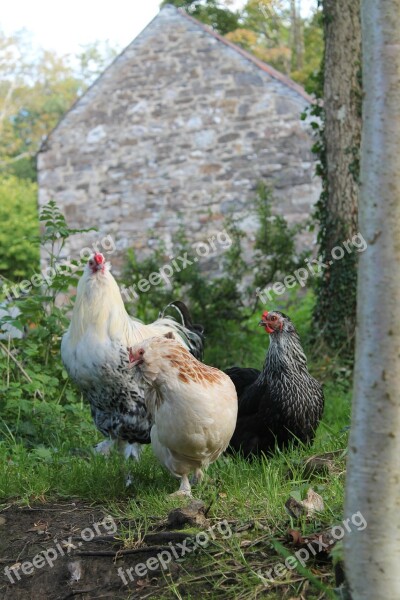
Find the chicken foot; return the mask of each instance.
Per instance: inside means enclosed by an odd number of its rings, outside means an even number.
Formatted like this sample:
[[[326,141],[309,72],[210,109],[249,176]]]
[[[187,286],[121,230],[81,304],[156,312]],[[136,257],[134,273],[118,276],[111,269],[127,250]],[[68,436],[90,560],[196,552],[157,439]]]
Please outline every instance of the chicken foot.
[[[178,491],[171,494],[170,495],[171,497],[182,496],[192,497],[191,488],[190,482],[187,474],[181,476],[181,481],[180,486]]]

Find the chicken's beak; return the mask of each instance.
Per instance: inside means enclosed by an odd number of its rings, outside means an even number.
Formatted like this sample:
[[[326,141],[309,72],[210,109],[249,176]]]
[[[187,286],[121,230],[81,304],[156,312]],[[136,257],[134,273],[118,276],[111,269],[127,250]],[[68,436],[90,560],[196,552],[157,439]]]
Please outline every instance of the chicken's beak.
[[[264,327],[266,332],[269,334],[270,334],[274,333],[274,329],[270,326],[268,322],[264,320],[261,320],[258,325]]]
[[[144,363],[143,356],[143,352],[142,354],[140,350],[135,351],[134,353],[130,347],[129,350],[129,367],[135,367],[140,365]]]

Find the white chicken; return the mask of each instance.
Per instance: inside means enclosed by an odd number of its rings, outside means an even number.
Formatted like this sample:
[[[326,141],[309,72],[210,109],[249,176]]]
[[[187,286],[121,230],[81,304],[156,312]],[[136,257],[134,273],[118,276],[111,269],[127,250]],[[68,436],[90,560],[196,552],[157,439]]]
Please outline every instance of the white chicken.
[[[89,260],[79,281],[70,326],[62,338],[61,354],[66,370],[90,403],[92,416],[97,427],[108,439],[97,446],[98,451],[106,453],[115,442],[124,455],[139,458],[141,444],[150,443],[150,431],[152,423],[145,406],[143,392],[129,367],[131,360],[129,348],[147,338],[170,332],[178,345],[188,349],[197,355],[201,355],[203,342],[199,326],[192,325],[187,309],[183,303],[176,303],[185,323],[183,326],[170,318],[160,318],[149,326],[129,316],[125,309],[119,288],[102,254],[96,253]]]
[[[191,488],[188,475],[194,471],[196,479],[200,480],[203,476],[202,468],[217,460],[227,447],[235,429],[236,424],[238,404],[235,386],[226,374],[197,360],[180,344],[172,338],[172,333],[165,336],[148,339],[131,349],[131,365],[138,372],[145,385],[145,399],[147,407],[154,419],[154,424],[151,430],[151,441],[154,452],[162,464],[176,477],[182,479],[177,495],[191,495]]]

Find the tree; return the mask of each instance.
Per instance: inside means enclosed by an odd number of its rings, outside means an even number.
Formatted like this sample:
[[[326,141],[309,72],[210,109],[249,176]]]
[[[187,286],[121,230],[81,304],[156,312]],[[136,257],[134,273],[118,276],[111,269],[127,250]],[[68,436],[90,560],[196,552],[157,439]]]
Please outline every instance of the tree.
[[[318,79],[321,69],[321,64],[324,52],[324,45],[322,21],[322,14],[320,10],[316,10],[307,20],[303,21],[303,44],[304,48],[303,65],[302,69],[298,71],[293,69],[290,75],[293,79],[303,85],[309,93],[316,93],[319,86]]]
[[[241,24],[239,28],[227,34],[226,38],[236,44],[255,55],[259,59],[270,64],[282,72],[288,74],[291,69],[291,56],[289,24],[289,14],[284,0],[248,0],[243,9],[240,20]]]
[[[82,51],[77,57],[79,61],[80,71],[80,79],[88,86],[102,73],[115,58],[118,54],[120,50],[110,45],[109,40],[104,41],[96,40],[95,42],[83,46]]]
[[[290,0],[291,35],[291,41],[293,61],[294,70],[301,71],[304,65],[304,38],[302,30],[303,25],[300,12],[300,0]]]
[[[338,261],[332,253],[336,247],[343,247],[343,243],[356,234],[358,229],[358,194],[359,152],[361,129],[361,87],[360,66],[361,54],[360,0],[323,0],[323,11],[325,46],[324,69],[324,129],[321,150],[321,173],[323,177],[323,191],[317,207],[317,217],[320,225],[319,242],[324,264],[330,265],[325,271],[318,284],[315,318],[324,341],[336,350],[347,351],[351,356],[354,341],[356,302],[357,253],[347,253]]]
[[[0,172],[13,172],[19,176],[35,179],[34,157],[44,136],[54,127],[82,90],[82,84],[75,75],[66,57],[59,57],[50,52],[41,50],[34,55],[26,32],[21,32],[12,36],[5,36],[0,31]]]
[[[60,56],[45,50],[32,51],[27,33],[23,31],[8,37],[0,32],[0,173],[13,173],[20,177],[36,180],[35,156],[43,139],[54,127],[76,99],[80,96],[97,75],[109,64],[117,53],[108,43],[95,42],[84,47],[78,58],[80,69],[80,73],[73,68],[68,56]]]
[[[368,242],[368,250],[360,256],[358,287],[356,361],[352,423],[350,439],[345,512],[348,518],[360,511],[367,523],[366,532],[349,534],[345,539],[345,568],[353,600],[397,600],[400,596],[400,513],[399,509],[400,487],[399,465],[400,447],[400,333],[399,325],[400,282],[400,160],[398,146],[400,133],[400,0],[388,0],[381,4],[373,0],[364,0],[362,4],[362,23],[364,90],[361,170],[360,227]]]
[[[30,69],[30,65],[25,59],[28,53],[28,47],[29,41],[26,36],[21,32],[16,33],[11,36],[7,36],[0,30],[0,146],[0,167],[4,167],[4,156],[11,157],[15,156],[17,140],[15,138],[13,130],[13,118],[15,103],[15,96],[24,79],[29,76]]]
[[[290,36],[289,29],[290,22],[289,5],[287,0],[246,0],[241,17],[243,27],[255,32],[259,37],[262,44],[267,47],[278,47],[282,45],[289,46],[289,40]]]
[[[171,4],[179,8],[183,8],[186,12],[200,21],[210,26],[223,35],[238,28],[239,26],[239,15],[238,11],[233,11],[228,8],[228,3],[221,0],[162,0],[161,5]]]
[[[304,85],[312,92],[314,88],[312,77],[319,68],[323,50],[322,27],[319,19],[314,16],[320,13],[317,9],[309,19],[303,19],[300,12],[301,0],[248,0],[240,10],[233,11],[229,8],[232,3],[228,0],[163,0],[161,6],[168,4],[184,9],[187,13],[213,28],[228,39],[284,73],[289,75]]]
[[[253,54],[258,58],[268,63],[305,86],[310,92],[314,91],[315,85],[313,78],[319,70],[323,52],[323,39],[320,12],[317,8],[308,19],[302,19],[300,12],[301,1],[297,0],[248,0],[243,9],[240,19],[240,28],[231,32],[226,35],[227,39],[239,45]]]

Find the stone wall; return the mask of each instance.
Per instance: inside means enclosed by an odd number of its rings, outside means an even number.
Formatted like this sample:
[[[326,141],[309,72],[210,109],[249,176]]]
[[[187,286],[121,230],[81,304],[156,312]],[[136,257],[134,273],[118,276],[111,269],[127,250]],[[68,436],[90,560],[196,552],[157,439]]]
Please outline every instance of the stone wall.
[[[307,124],[300,120],[300,114],[309,102],[307,95],[295,84],[249,57],[173,7],[164,8],[145,30],[134,40],[64,117],[44,145],[38,157],[40,206],[51,198],[57,201],[72,227],[96,226],[100,232],[73,239],[66,252],[74,257],[94,239],[109,235],[115,239],[118,251],[117,272],[125,249],[134,246],[142,256],[160,237],[169,245],[182,219],[190,239],[199,241],[222,229],[224,218],[232,213],[241,218],[242,226],[247,233],[247,253],[250,260],[256,221],[251,209],[257,182],[262,179],[274,188],[278,211],[294,222],[307,216],[319,193],[319,182],[313,177],[314,167],[311,151],[312,140]]]

